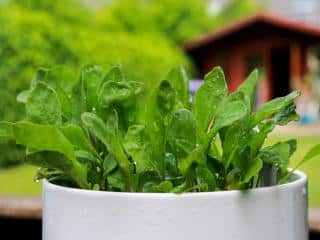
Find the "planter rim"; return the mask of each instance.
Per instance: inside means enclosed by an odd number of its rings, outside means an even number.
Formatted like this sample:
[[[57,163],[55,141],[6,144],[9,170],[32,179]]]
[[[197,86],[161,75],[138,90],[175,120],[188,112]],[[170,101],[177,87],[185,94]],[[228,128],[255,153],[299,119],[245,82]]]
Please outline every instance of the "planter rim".
[[[294,179],[289,182],[284,184],[266,187],[261,187],[253,189],[245,190],[227,190],[211,192],[191,192],[179,194],[171,193],[154,193],[132,192],[122,192],[104,191],[100,191],[74,188],[57,185],[49,182],[45,179],[43,179],[43,187],[48,190],[63,192],[70,194],[85,195],[99,196],[101,197],[114,196],[125,197],[162,198],[200,197],[228,196],[232,196],[250,192],[251,193],[267,193],[282,190],[289,188],[294,188],[303,185],[307,182],[307,178],[306,174],[299,170],[295,170],[292,177]]]

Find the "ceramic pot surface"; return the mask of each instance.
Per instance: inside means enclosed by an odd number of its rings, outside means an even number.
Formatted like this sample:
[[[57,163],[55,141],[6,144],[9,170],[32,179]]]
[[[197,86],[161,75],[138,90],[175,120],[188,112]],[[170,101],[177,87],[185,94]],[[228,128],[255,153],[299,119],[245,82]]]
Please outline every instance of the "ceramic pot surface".
[[[44,181],[43,186],[43,240],[50,240],[195,240],[308,240],[307,207],[307,177],[301,171],[296,171],[291,182],[282,185],[261,188],[245,191],[228,191],[201,193],[172,194],[168,193],[128,193],[108,192],[74,189],[60,186]]]

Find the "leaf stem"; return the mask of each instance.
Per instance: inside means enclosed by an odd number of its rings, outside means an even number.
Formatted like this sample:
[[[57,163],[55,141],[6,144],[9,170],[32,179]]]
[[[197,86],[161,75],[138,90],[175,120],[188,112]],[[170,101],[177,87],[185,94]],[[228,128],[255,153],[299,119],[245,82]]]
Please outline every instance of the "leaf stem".
[[[215,117],[213,117],[209,124],[207,131],[207,133],[211,133],[210,132],[215,122]]]
[[[260,182],[260,186],[263,187],[269,186],[273,186],[277,184],[277,167],[273,164],[268,164],[264,163],[263,166],[261,173]]]

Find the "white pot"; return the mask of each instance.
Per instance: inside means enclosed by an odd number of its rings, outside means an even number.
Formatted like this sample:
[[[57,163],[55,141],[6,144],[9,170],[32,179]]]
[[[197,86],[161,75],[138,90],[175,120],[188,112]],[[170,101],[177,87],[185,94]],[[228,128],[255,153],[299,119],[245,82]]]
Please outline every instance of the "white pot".
[[[44,180],[43,203],[43,240],[210,240],[308,240],[307,211],[307,178],[302,172],[296,171],[292,182],[283,185],[262,188],[246,191],[227,191],[203,193],[188,193],[179,195],[163,193],[129,193],[103,192],[68,188],[54,185]]]

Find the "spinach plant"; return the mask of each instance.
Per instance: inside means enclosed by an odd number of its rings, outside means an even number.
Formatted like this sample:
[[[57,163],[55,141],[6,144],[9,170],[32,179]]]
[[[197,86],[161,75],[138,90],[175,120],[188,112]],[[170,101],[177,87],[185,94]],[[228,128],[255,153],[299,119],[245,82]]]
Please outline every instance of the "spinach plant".
[[[254,70],[235,92],[228,94],[228,89],[222,68],[216,67],[206,75],[203,84],[196,93],[191,105],[189,98],[189,83],[184,69],[180,67],[172,70],[163,81],[150,92],[145,92],[144,87],[141,83],[125,78],[119,66],[112,67],[106,74],[99,65],[89,65],[82,68],[78,81],[70,69],[61,66],[51,69],[39,69],[32,81],[29,89],[19,94],[17,100],[25,104],[26,116],[25,120],[17,122],[0,122],[0,141],[13,140],[18,144],[26,146],[26,162],[40,167],[36,178],[45,178],[51,182],[65,186],[107,191],[150,192],[167,192],[212,191],[236,189],[247,189],[280,183],[288,181],[292,173],[288,168],[289,160],[296,149],[296,140],[283,141],[264,148],[264,141],[276,125],[284,125],[299,118],[295,111],[294,99],[301,93],[293,92],[286,96],[274,99],[260,106],[257,111],[253,111],[255,91],[258,79],[258,72]],[[307,154],[302,163],[320,154],[320,144]]]

